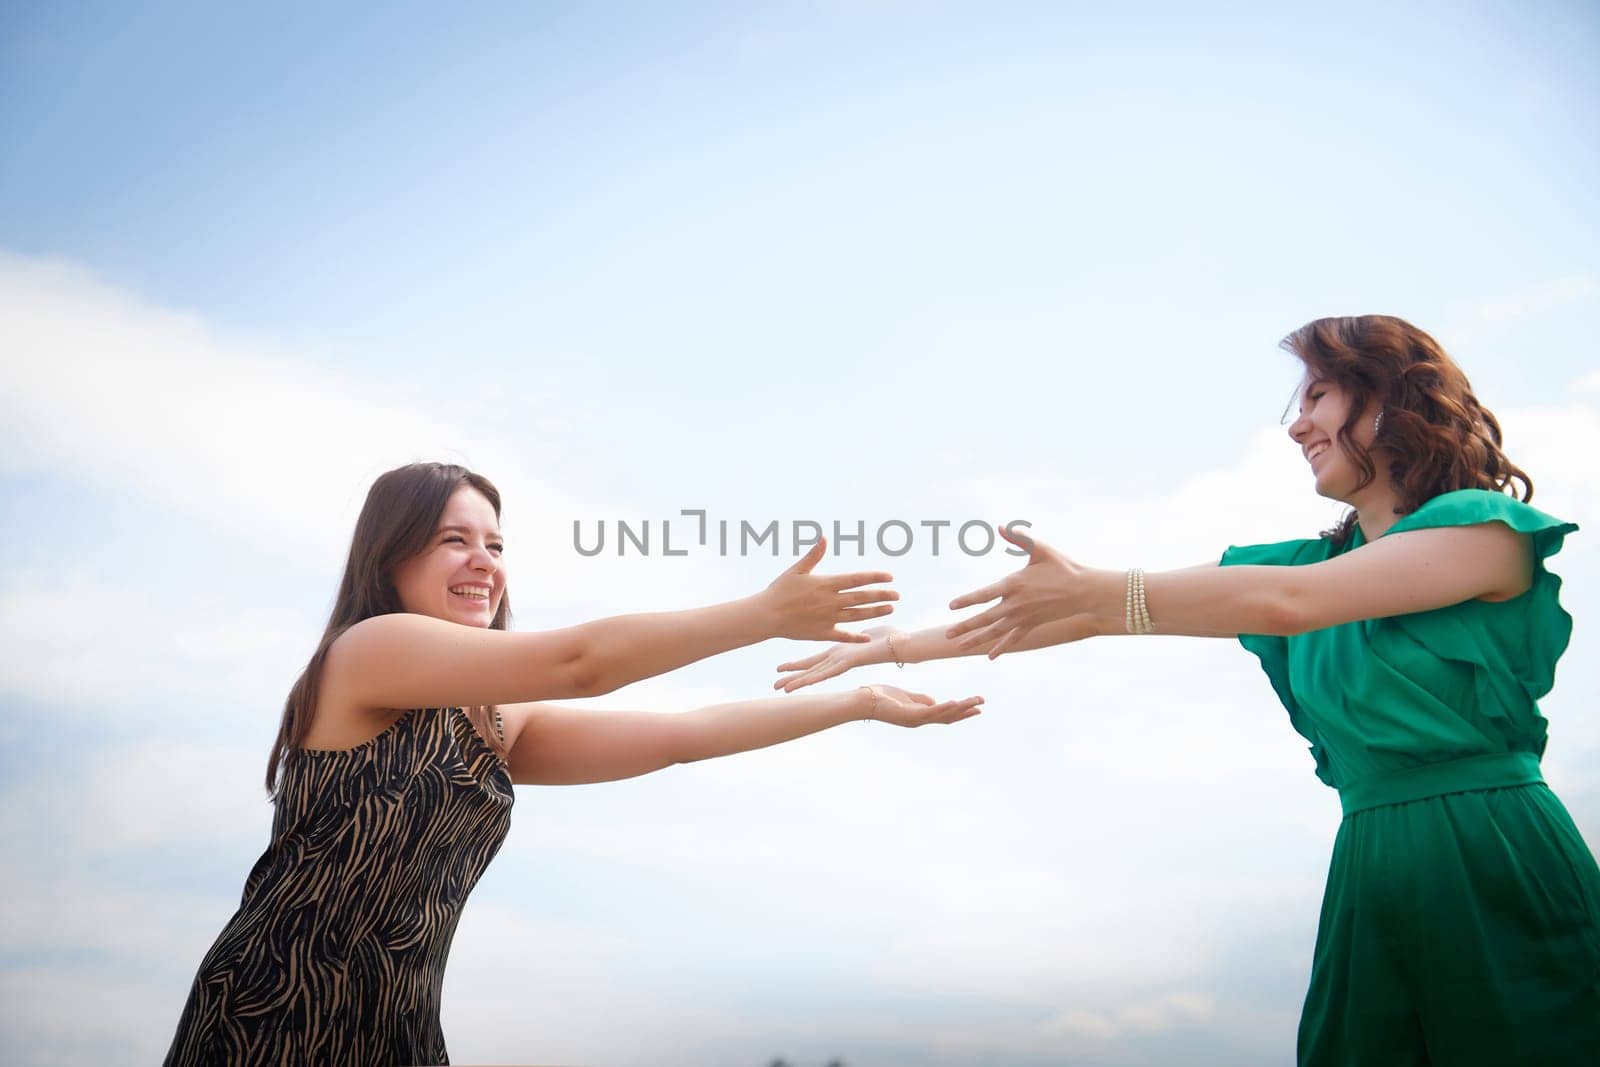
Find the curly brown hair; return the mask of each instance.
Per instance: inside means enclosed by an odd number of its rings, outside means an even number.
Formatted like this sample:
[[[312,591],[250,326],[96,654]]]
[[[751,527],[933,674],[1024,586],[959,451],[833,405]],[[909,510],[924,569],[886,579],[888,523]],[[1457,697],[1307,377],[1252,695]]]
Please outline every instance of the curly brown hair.
[[[1300,359],[1311,378],[1331,381],[1347,393],[1351,410],[1336,437],[1361,474],[1358,490],[1371,483],[1377,472],[1372,453],[1356,440],[1352,431],[1373,398],[1381,402],[1382,422],[1373,446],[1391,454],[1388,472],[1399,495],[1396,514],[1408,514],[1436,495],[1456,490],[1474,488],[1517,494],[1511,482],[1521,482],[1523,503],[1532,500],[1533,482],[1501,449],[1502,435],[1497,419],[1477,399],[1464,372],[1430,335],[1396,316],[1366,315],[1322,318],[1300,327],[1282,340],[1279,345]],[[1325,534],[1341,546],[1348,539],[1357,517],[1354,509]]]

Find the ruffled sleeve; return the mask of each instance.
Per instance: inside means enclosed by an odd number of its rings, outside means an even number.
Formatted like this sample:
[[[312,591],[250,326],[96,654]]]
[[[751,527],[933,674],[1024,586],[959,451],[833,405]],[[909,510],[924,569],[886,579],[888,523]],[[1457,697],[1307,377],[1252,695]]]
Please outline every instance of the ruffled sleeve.
[[[1482,711],[1492,717],[1513,713],[1547,694],[1553,686],[1556,663],[1570,642],[1572,619],[1559,603],[1560,577],[1548,571],[1544,562],[1560,550],[1567,535],[1578,530],[1577,524],[1560,520],[1502,493],[1473,489],[1440,494],[1396,522],[1384,536],[1410,530],[1500,522],[1531,538],[1535,570],[1530,588],[1514,600],[1498,603],[1471,601],[1451,609],[1402,617],[1397,622],[1440,655],[1474,664],[1478,671],[1478,687]]]
[[[1503,493],[1476,489],[1467,489],[1442,494],[1427,501],[1415,511],[1401,518],[1387,531],[1386,535],[1411,529],[1479,524],[1498,521],[1518,532],[1532,535],[1536,559],[1541,561],[1557,553],[1562,547],[1565,536],[1578,530],[1577,524],[1557,519]]]
[[[1331,784],[1326,752],[1311,720],[1295,697],[1291,683],[1288,637],[1274,635],[1240,634],[1237,639],[1246,650],[1256,655],[1274,690],[1290,716],[1291,725],[1310,742],[1318,776]],[[1329,558],[1333,551],[1331,539],[1319,538],[1293,540],[1268,544],[1229,547],[1221,557],[1220,566],[1250,565],[1297,566],[1320,562]]]

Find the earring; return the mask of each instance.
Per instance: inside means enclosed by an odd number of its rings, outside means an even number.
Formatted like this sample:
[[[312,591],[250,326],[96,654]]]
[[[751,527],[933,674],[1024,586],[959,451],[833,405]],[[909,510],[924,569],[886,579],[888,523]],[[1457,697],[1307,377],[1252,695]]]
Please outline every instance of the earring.
[[[1380,432],[1383,420],[1384,413],[1381,409],[1374,420],[1374,437]]]

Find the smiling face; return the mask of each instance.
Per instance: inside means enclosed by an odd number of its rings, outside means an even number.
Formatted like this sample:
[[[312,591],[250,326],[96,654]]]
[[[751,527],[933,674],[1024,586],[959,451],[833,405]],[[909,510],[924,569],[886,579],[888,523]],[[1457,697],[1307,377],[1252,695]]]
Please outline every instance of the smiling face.
[[[1338,436],[1349,417],[1351,404],[1349,394],[1334,382],[1307,374],[1300,387],[1299,416],[1288,426],[1288,433],[1299,446],[1315,477],[1315,488],[1319,495],[1355,505],[1361,474],[1356,464],[1340,442]],[[1380,407],[1374,401],[1357,419],[1349,433],[1362,447],[1371,450],[1377,434],[1374,423]],[[1378,464],[1378,478],[1366,488],[1381,480],[1383,465]]]
[[[405,611],[483,628],[490,627],[505,591],[505,575],[501,558],[503,544],[493,506],[481,492],[467,484],[453,492],[427,545],[416,555],[394,568],[393,583]]]

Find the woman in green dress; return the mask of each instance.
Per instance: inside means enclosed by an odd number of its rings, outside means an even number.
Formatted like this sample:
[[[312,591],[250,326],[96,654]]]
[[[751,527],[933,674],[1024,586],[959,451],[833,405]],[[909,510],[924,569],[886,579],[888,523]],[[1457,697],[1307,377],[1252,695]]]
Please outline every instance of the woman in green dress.
[[[1312,321],[1282,342],[1304,364],[1298,414],[1288,431],[1310,465],[1318,493],[1351,505],[1343,521],[1317,538],[1227,549],[1218,564],[1153,574],[1085,567],[1041,543],[1013,539],[1031,552],[1028,564],[1003,580],[954,599],[951,609],[991,605],[948,629],[905,634],[881,630],[869,644],[840,645],[782,667],[778,687],[792,691],[861,664],[1026,650],[1120,632],[1235,637],[1258,658],[1297,730],[1309,740],[1319,778],[1339,791],[1344,817],[1336,838],[1298,1041],[1300,1065],[1555,1065],[1600,1063],[1600,870],[1568,814],[1540,776],[1547,726],[1536,704],[1549,690],[1572,627],[1546,562],[1577,527],[1531,508],[1532,481],[1502,453],[1499,423],[1477,400],[1461,370],[1428,334],[1395,317],[1365,316]]]

